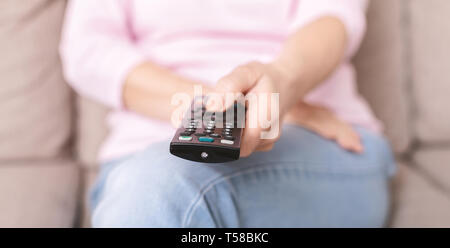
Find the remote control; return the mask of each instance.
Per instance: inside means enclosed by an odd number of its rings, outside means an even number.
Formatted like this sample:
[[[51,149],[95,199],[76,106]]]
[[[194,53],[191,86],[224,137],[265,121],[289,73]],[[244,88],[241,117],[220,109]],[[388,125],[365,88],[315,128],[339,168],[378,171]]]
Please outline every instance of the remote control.
[[[233,107],[222,113],[215,113],[207,112],[204,103],[206,97],[197,97],[192,103],[190,108],[184,117],[182,127],[178,128],[170,145],[170,153],[178,157],[191,161],[207,163],[220,163],[238,160],[240,156],[240,147],[244,123],[238,120],[238,115],[243,114],[245,120],[245,108],[240,108],[242,105],[235,103]]]

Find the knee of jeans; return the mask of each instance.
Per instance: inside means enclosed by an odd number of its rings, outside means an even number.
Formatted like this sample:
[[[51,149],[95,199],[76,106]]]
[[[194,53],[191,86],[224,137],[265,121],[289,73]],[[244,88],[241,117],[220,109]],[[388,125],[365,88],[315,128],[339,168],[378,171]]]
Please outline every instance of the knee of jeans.
[[[187,210],[190,205],[198,195],[201,189],[201,185],[193,178],[188,169],[166,161],[158,161],[152,160],[142,157],[136,157],[119,165],[111,171],[107,178],[97,206],[93,213],[93,217],[92,222],[94,227],[181,227]]]
[[[380,136],[371,133],[361,128],[357,128],[364,146],[364,151],[361,155],[347,151],[342,148],[334,141],[326,139],[315,133],[300,127],[299,126],[284,126],[282,137],[275,146],[272,152],[259,155],[263,156],[265,161],[293,162],[303,167],[307,167],[313,170],[326,170],[330,172],[344,173],[382,173],[388,175],[394,162],[391,155],[389,146],[385,140]]]

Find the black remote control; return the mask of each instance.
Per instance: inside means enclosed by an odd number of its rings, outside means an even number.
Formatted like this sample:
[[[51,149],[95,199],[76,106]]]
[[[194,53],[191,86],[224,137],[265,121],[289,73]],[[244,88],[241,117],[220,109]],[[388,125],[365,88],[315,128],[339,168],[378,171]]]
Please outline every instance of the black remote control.
[[[204,105],[206,97],[197,97],[192,103],[190,108],[184,117],[182,126],[177,130],[173,139],[170,145],[170,153],[178,157],[192,161],[207,163],[220,163],[238,160],[240,156],[240,148],[243,128],[244,124],[239,120],[238,115],[243,113],[243,117],[245,120],[245,108],[240,108],[242,105],[235,103],[233,107],[222,113],[217,113],[207,112]]]

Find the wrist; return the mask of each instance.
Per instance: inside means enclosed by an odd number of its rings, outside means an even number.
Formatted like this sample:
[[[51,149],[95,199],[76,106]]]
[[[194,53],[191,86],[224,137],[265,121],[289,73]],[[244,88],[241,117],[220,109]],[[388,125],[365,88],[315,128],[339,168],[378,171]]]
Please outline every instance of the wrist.
[[[278,76],[277,84],[278,84],[280,96],[280,104],[282,109],[289,109],[303,99],[307,92],[302,85],[302,74],[300,69],[295,70],[281,61],[278,60],[271,63],[270,65],[276,72]]]

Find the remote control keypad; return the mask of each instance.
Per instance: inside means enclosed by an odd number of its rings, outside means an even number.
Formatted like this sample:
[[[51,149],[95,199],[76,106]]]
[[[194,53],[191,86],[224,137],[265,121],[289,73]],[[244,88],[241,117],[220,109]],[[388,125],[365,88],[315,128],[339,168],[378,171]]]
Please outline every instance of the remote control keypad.
[[[234,145],[235,141],[235,137],[233,135],[233,130],[236,126],[236,121],[231,122],[229,121],[224,121],[221,132],[219,131],[216,132],[217,128],[216,118],[215,113],[208,113],[209,121],[201,122],[206,113],[206,107],[197,107],[192,109],[191,113],[191,117],[188,121],[187,128],[180,134],[179,141],[193,141],[193,136],[197,138],[199,142],[210,143],[217,141],[222,144],[229,145]]]
[[[223,114],[207,112],[206,107],[199,107],[194,104],[202,104],[194,101],[191,106],[191,110],[187,112],[188,116],[183,120],[183,126],[177,131],[176,135],[172,141],[170,147],[170,152],[174,155],[192,161],[210,163],[220,163],[238,160],[240,155],[240,146],[242,131],[237,125],[237,120],[232,120]],[[235,104],[235,111],[237,108]]]

